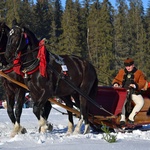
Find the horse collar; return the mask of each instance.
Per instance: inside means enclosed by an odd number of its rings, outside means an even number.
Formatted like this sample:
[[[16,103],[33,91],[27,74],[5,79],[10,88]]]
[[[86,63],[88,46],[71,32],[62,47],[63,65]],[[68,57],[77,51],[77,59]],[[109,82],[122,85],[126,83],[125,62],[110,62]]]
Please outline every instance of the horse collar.
[[[5,74],[7,74],[13,71],[13,67],[9,67],[11,68],[6,68],[2,70]]]

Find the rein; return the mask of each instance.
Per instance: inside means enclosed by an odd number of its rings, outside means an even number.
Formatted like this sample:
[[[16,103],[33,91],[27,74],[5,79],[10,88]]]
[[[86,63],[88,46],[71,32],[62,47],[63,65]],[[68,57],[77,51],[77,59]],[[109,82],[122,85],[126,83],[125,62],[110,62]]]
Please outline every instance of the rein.
[[[85,98],[99,109],[100,109],[113,116],[113,114],[108,111],[104,108],[103,109],[102,105],[100,105],[94,101],[92,101],[94,100],[90,98],[86,93],[82,91],[76,86],[72,83],[70,82],[71,81],[64,77],[66,76],[63,74],[58,73],[55,69],[50,63],[48,66],[57,76],[58,76],[64,81],[73,89],[76,91]]]
[[[22,53],[20,57],[24,56],[31,53],[35,51],[41,47],[43,46],[39,46],[30,51],[23,54]],[[15,57],[15,59],[16,59],[16,58]]]

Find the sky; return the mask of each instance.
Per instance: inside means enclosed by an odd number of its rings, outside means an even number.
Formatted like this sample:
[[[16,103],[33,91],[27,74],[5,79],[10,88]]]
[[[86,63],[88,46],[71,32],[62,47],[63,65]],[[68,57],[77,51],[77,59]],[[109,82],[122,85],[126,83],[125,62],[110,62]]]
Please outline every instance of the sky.
[[[144,9],[146,9],[148,6],[148,0],[142,0]],[[115,7],[116,1],[117,0],[109,0],[114,7]],[[61,0],[63,8],[65,6],[66,0]],[[81,1],[83,0],[79,0]],[[101,1],[103,0],[99,0]]]
[[[108,143],[107,141],[103,139],[103,134],[105,133],[96,133],[91,131],[90,133],[84,135],[82,134],[72,135],[74,134],[68,135],[66,135],[68,120],[66,115],[63,115],[59,112],[54,109],[58,109],[60,111],[65,112],[67,111],[63,109],[56,105],[53,105],[53,108],[48,119],[48,121],[52,123],[53,125],[53,130],[54,131],[43,134],[38,133],[38,122],[32,111],[32,108],[24,108],[23,111],[21,119],[21,125],[26,128],[27,132],[26,134],[19,134],[12,138],[10,135],[13,126],[9,118],[8,119],[7,110],[5,109],[0,109],[0,149],[3,150],[91,150],[89,149],[96,150],[146,150],[150,149],[150,131],[147,131],[135,130],[131,133],[123,133],[117,132],[119,133],[112,132],[109,134],[116,136],[116,142],[112,143]],[[77,123],[78,119],[74,118],[75,126]],[[144,126],[143,128],[149,128],[150,130],[150,125],[148,126]]]
[[[142,0],[144,9],[146,9],[148,6],[148,1],[150,0]],[[114,7],[115,7],[116,1],[117,0],[109,0]],[[67,0],[61,0],[62,6],[65,7],[66,1]],[[35,1],[37,0],[33,0]],[[81,1],[83,0],[79,0]],[[103,0],[99,0],[101,1]],[[128,0],[126,0],[126,1],[127,1]]]

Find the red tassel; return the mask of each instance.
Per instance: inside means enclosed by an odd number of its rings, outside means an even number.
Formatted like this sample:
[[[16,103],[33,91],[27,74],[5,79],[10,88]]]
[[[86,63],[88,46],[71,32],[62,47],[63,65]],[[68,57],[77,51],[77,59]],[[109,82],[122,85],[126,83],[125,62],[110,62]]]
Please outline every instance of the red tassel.
[[[40,46],[37,58],[40,60],[39,66],[39,70],[41,74],[43,77],[47,77],[46,66],[46,48],[44,44],[45,44],[44,41],[45,40],[41,40],[39,44],[39,48]]]

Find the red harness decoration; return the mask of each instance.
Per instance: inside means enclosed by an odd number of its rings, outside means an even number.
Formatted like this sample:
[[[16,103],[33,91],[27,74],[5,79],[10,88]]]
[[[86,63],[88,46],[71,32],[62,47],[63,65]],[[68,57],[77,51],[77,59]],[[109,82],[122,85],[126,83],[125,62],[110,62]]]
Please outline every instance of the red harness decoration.
[[[5,74],[9,73],[13,71],[13,67],[11,68],[10,68],[6,70],[2,70]]]
[[[26,72],[28,75],[29,75],[35,72],[39,69],[39,66],[37,66],[37,67],[30,71]]]
[[[20,51],[17,57],[18,58],[14,60],[13,63],[14,64],[13,68],[14,72],[16,72],[18,74],[23,76],[24,75],[20,70],[21,66],[20,63],[20,59],[21,53]]]
[[[39,48],[40,46],[37,58],[40,60],[39,67],[40,74],[44,77],[47,77],[46,66],[46,48],[44,44],[45,44],[44,40],[41,40],[39,43]]]
[[[39,43],[39,48],[40,46],[37,58],[41,61],[39,61],[39,66],[38,66],[31,71],[26,72],[27,74],[31,74],[38,70],[39,68],[40,73],[43,77],[47,77],[46,66],[46,49],[44,44],[44,40],[41,40]],[[20,61],[21,51],[18,55],[17,59],[14,60],[13,65],[14,63],[13,71],[20,75],[24,76],[24,73],[19,69],[21,68]]]

